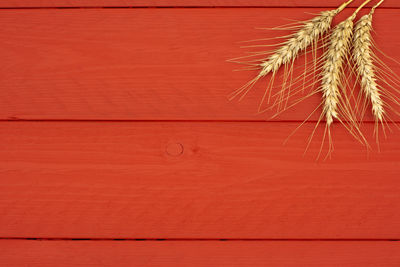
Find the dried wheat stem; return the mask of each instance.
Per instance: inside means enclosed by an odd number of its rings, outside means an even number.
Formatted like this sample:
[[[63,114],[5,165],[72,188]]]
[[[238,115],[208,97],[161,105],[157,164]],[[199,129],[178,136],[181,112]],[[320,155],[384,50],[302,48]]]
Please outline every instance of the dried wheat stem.
[[[321,73],[321,90],[323,94],[323,114],[326,118],[326,122],[328,127],[333,123],[334,118],[339,119],[338,113],[338,109],[341,96],[339,88],[345,84],[343,84],[344,70],[343,65],[349,53],[351,45],[353,30],[353,21],[361,8],[372,0],[367,0],[348,18],[336,26],[331,33],[327,49],[323,56],[324,62]]]
[[[384,104],[381,95],[379,87],[376,81],[375,67],[374,66],[372,57],[373,53],[372,48],[372,38],[371,34],[372,26],[372,19],[374,11],[384,0],[381,0],[377,5],[373,7],[370,13],[360,18],[360,19],[355,26],[353,42],[353,58],[356,64],[358,74],[361,79],[361,87],[366,97],[370,102],[372,106],[372,111],[376,122],[382,122],[385,114]]]

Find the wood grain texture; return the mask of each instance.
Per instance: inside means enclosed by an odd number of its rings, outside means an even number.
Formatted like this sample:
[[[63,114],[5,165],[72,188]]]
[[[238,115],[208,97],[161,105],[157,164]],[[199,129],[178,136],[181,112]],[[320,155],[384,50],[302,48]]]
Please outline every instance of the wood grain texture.
[[[246,0],[168,0],[170,1],[162,0],[56,0],[37,0],[33,1],[27,0],[2,0],[0,3],[0,7],[7,8],[40,7],[249,7],[253,6],[260,7],[336,7],[345,1],[337,0],[327,0],[323,1],[313,0],[288,0],[284,1],[276,0],[254,0],[250,1]],[[400,7],[400,3],[396,0],[386,0],[382,7]],[[350,6],[354,7],[360,4],[357,1]],[[373,4],[369,4],[370,7]]]
[[[311,17],[307,12],[316,12],[321,9],[274,8],[270,9],[257,8],[191,9],[168,8],[164,9],[68,9],[2,10],[0,18],[0,119],[7,120],[19,119],[56,120],[268,120],[272,113],[256,115],[258,102],[261,98],[266,81],[260,82],[242,103],[227,101],[227,95],[254,77],[255,72],[232,72],[239,66],[225,60],[244,55],[247,50],[240,47],[239,41],[270,37],[279,33],[253,29],[256,27],[273,27],[287,23],[287,19],[307,19]],[[394,58],[399,59],[400,28],[391,26],[400,24],[400,17],[397,9],[381,9],[376,12],[374,22],[377,44]],[[320,101],[321,96],[316,95],[303,103],[281,115],[274,120],[304,120]],[[391,61],[389,63],[395,72],[400,73],[400,66]],[[346,10],[341,19],[352,10]],[[317,119],[318,113],[310,119]]]
[[[340,127],[333,126],[336,150],[332,160],[315,162],[315,157],[319,148],[319,136],[304,158],[305,143],[313,125],[305,125],[284,147],[281,142],[299,123],[224,123],[108,122],[1,122],[0,130],[0,237],[85,238],[187,238],[348,239],[400,239],[400,187],[399,170],[400,136],[394,134],[381,144],[382,153],[372,152],[368,156],[356,142]]]
[[[11,240],[0,240],[0,265],[9,267],[22,266],[38,267],[71,266],[111,266],[182,267],[243,267],[247,266],[262,267],[266,266],[277,267],[301,267],[320,266],[335,267],[339,266],[348,267],[374,267],[378,266],[395,267],[400,266],[400,242],[291,242],[280,242],[258,241],[247,242],[239,241],[127,241],[33,241]]]

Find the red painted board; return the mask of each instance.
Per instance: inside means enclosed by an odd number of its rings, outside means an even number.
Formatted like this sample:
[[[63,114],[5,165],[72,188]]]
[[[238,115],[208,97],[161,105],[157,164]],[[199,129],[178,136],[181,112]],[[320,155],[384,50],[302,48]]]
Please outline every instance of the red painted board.
[[[255,72],[232,72],[240,66],[225,60],[244,55],[247,49],[240,48],[240,41],[276,36],[278,32],[258,30],[254,27],[273,27],[287,23],[287,19],[307,19],[313,16],[304,12],[315,12],[322,9],[264,9],[256,8],[200,9],[169,8],[165,9],[66,9],[2,10],[0,18],[0,118],[4,120],[23,119],[52,120],[268,120],[273,113],[257,115],[257,107],[266,84],[266,80],[260,82],[242,103],[228,101],[227,96],[255,76]],[[376,10],[374,25],[377,34],[376,41],[380,48],[394,58],[399,60],[400,28],[391,26],[400,23],[399,11],[392,9]],[[317,94],[274,120],[303,121],[321,101],[321,96]],[[400,73],[400,65],[388,60],[395,72]],[[311,119],[316,120],[319,115],[318,111]],[[300,60],[295,67],[303,66]],[[367,121],[373,117],[368,113]],[[352,10],[347,10],[342,18]]]
[[[259,7],[335,7],[340,5],[345,0],[327,0],[323,1],[313,0],[289,0],[285,1],[273,0],[254,0],[250,1],[246,0],[175,0],[171,1],[161,0],[84,0],[59,0],[55,1],[49,0],[37,0],[33,1],[27,0],[2,0],[0,3],[0,7],[7,8],[40,7],[250,7],[254,6]],[[400,3],[396,0],[386,0],[382,5],[382,7],[387,7],[396,8],[400,7]],[[356,1],[350,5],[354,7],[359,5],[362,1]],[[372,2],[369,6],[373,6]]]
[[[0,265],[7,266],[52,267],[57,266],[137,266],[160,267],[174,266],[179,267],[243,267],[247,266],[262,267],[266,266],[277,267],[300,267],[321,266],[334,267],[338,266],[349,267],[374,267],[378,266],[395,267],[400,266],[400,242],[341,242],[307,241],[288,241],[284,242],[274,241],[50,241],[0,240]]]
[[[381,153],[375,152],[366,153],[338,124],[332,127],[335,149],[331,160],[315,160],[320,144],[321,132],[317,131],[316,140],[303,158],[303,153],[313,124],[307,124],[283,146],[284,139],[297,127],[298,123],[259,123],[253,122],[231,123],[211,122],[205,123],[127,122],[1,122],[0,127],[0,228],[0,237],[83,238],[210,238],[325,239],[400,239],[400,184],[399,174],[400,136],[394,133],[381,143]]]

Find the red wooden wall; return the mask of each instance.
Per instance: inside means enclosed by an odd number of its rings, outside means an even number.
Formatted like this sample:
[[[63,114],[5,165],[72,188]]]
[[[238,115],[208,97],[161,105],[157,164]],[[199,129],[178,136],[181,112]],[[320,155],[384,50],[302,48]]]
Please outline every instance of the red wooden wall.
[[[236,0],[181,1],[81,0],[2,0],[0,7],[0,266],[361,266],[400,266],[400,136],[396,128],[381,140],[380,151],[367,152],[338,124],[333,128],[335,149],[332,159],[315,161],[320,145],[321,128],[317,132],[317,139],[303,157],[308,137],[314,126],[313,122],[307,123],[283,146],[284,141],[315,107],[320,100],[318,94],[276,118],[269,120],[269,114],[255,115],[261,84],[241,103],[227,101],[227,95],[254,75],[250,72],[231,72],[237,66],[225,60],[243,54],[239,41],[273,36],[271,32],[256,30],[255,27],[272,27],[287,23],[287,19],[308,19],[309,13],[338,6],[341,0],[314,1]],[[400,29],[400,1],[386,0],[382,8],[376,11],[374,24],[376,43],[383,50],[399,61]],[[368,116],[363,129],[372,137],[374,125]],[[395,72],[400,73],[400,65],[386,61]]]

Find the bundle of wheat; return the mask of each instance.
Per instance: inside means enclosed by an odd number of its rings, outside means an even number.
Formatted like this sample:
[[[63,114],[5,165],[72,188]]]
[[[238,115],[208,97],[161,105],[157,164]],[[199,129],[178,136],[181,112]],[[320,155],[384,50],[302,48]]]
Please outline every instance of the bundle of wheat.
[[[371,9],[370,13],[360,18],[354,26],[354,21],[360,10],[372,0],[366,0],[346,19],[330,30],[333,18],[350,4],[353,0],[344,3],[336,10],[324,11],[312,19],[291,27],[279,27],[273,29],[297,29],[282,45],[275,50],[238,58],[231,60],[242,64],[246,64],[259,71],[257,76],[249,82],[231,94],[230,100],[240,95],[240,100],[244,97],[259,79],[271,74],[271,79],[264,93],[258,108],[259,113],[265,111],[260,106],[265,102],[270,103],[271,96],[276,100],[267,109],[278,108],[276,116],[307,98],[318,93],[322,95],[322,100],[319,106],[308,116],[306,120],[310,118],[312,114],[321,108],[321,113],[314,129],[310,136],[306,150],[310,144],[316,129],[323,119],[326,123],[321,145],[320,154],[326,139],[328,139],[328,149],[327,156],[330,156],[333,150],[333,146],[330,128],[335,120],[341,123],[357,140],[368,148],[370,147],[360,128],[363,115],[369,102],[372,107],[372,113],[377,126],[380,122],[383,127],[388,118],[386,108],[392,109],[394,113],[399,114],[388,101],[400,106],[400,100],[391,91],[387,90],[380,84],[384,84],[398,92],[395,86],[400,84],[400,79],[373,51],[374,44],[371,36],[373,15],[376,8],[385,1],[381,0]],[[315,57],[313,71],[308,75],[307,65],[303,71],[303,75],[288,83],[286,79],[293,70],[293,61],[302,54],[306,54],[309,46],[313,47],[312,52]],[[354,87],[350,90],[349,77],[353,72],[356,76],[361,86],[362,94],[352,103]],[[284,78],[281,89],[275,94],[271,94],[275,77],[284,65]],[[306,85],[312,88],[308,94],[302,96],[291,105],[287,105],[289,99],[304,92],[306,80],[311,75],[318,77]],[[259,60],[251,59],[256,55],[260,55],[271,53],[267,58]],[[321,48],[323,52],[321,57],[316,58],[316,48]],[[290,91],[290,87],[295,85],[302,81],[301,85],[297,86],[295,90]],[[378,141],[378,127],[375,131]],[[348,69],[350,75],[345,75]]]

